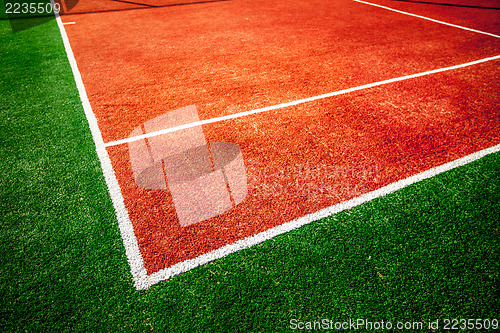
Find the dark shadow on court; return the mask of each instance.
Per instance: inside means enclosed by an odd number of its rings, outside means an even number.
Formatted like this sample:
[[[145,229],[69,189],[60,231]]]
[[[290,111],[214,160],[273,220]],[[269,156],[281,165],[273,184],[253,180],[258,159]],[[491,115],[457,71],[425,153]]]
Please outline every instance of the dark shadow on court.
[[[112,0],[108,2],[102,2],[106,4],[105,8],[101,7],[92,8],[80,6],[77,6],[74,10],[63,13],[66,15],[76,15],[94,13],[98,13],[115,12],[135,10],[145,9],[160,8],[205,4],[225,2],[232,1],[232,0],[197,0],[191,1],[179,0],[178,2],[174,1],[164,4],[154,4],[143,2],[139,0],[134,1],[122,0]],[[112,3],[117,4],[113,7]],[[127,6],[129,7],[122,7]]]
[[[394,0],[392,1],[403,2],[416,3],[420,4],[435,5],[443,6],[460,7],[466,8],[483,9],[496,10],[500,10],[500,7],[488,7],[480,6],[466,5],[447,3],[440,3],[423,1],[411,0]]]
[[[156,0],[156,5],[154,0],[111,0],[107,1],[95,0],[55,0],[55,3],[60,7],[59,16],[97,13],[116,12],[123,11],[182,6],[223,2],[232,0]],[[55,19],[54,8],[49,0],[3,0],[4,7],[0,1],[0,20],[9,20],[13,33],[18,32],[44,24]],[[27,11],[24,13],[23,4],[28,4]],[[28,6],[32,3],[36,5],[33,9]],[[6,6],[9,2],[9,7]],[[36,12],[29,12],[32,10]]]

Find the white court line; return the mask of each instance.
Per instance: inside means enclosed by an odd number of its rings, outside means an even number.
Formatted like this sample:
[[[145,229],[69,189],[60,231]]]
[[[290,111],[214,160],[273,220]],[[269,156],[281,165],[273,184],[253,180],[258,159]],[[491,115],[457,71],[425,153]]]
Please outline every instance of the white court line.
[[[390,79],[341,90],[298,100],[262,108],[252,110],[229,115],[207,119],[161,130],[106,143],[104,145],[105,147],[109,147],[132,142],[152,137],[185,129],[208,124],[229,120],[260,113],[305,103],[323,99],[339,95],[392,83],[433,74],[452,70],[470,66],[486,62],[500,59],[500,55],[486,58],[453,66],[423,72]]]
[[[124,200],[109,157],[103,141],[101,132],[87,96],[84,84],[83,82],[63,24],[59,14],[56,14],[56,19],[61,35],[69,63],[71,67],[82,104],[96,147],[96,151],[101,164],[104,176],[116,214],[118,223],[135,286],[138,289],[147,289],[149,286],[147,272],[142,257],[128,212],[124,204]],[[55,0],[51,0],[53,6]]]
[[[381,8],[395,12],[411,16],[423,19],[437,23],[457,28],[473,32],[490,36],[497,38],[500,38],[500,36],[495,34],[490,33],[477,30],[457,25],[438,20],[423,16],[414,14],[407,12],[398,10],[388,7],[368,2],[360,0],[353,0],[353,1],[373,6]]]
[[[65,25],[72,25],[77,23],[75,22],[66,22],[61,24]]]

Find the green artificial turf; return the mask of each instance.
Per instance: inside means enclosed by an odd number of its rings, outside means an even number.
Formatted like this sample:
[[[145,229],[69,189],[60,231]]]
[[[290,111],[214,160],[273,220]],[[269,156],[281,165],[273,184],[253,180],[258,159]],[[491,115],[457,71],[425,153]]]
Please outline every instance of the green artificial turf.
[[[155,285],[145,292],[135,290],[106,185],[55,21],[12,34],[8,21],[0,21],[1,66],[0,71],[0,198],[0,332],[291,332],[290,321],[294,319],[305,322],[326,319],[337,321],[362,318],[374,321],[424,321],[449,318],[500,318],[500,249],[499,232],[500,188],[500,154],[495,154],[334,216],[312,223],[294,231]]]

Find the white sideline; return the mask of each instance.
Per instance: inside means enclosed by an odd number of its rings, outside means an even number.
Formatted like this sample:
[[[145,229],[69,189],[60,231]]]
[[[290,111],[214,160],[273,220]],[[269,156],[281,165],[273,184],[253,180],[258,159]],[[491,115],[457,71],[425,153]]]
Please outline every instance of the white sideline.
[[[395,12],[415,17],[423,19],[437,23],[465,30],[498,38],[500,38],[500,36],[495,34],[490,33],[477,30],[458,25],[453,24],[438,20],[423,16],[414,14],[407,12],[398,10],[385,6],[372,3],[360,0],[353,0],[353,1],[381,8]]]
[[[252,110],[208,119],[156,131],[145,134],[105,143],[105,147],[109,147],[132,142],[156,136],[181,130],[194,127],[219,122],[251,115],[287,107],[336,96],[374,87],[415,78],[456,69],[470,66],[486,62],[500,59],[500,55],[485,58],[474,61],[448,67],[428,71],[404,76],[367,84],[351,88],[341,90],[320,95],[280,104]]]
[[[101,132],[98,126],[97,121],[90,105],[82,79],[63,24],[59,14],[56,14],[56,19],[72,71],[82,104],[91,132],[96,147],[96,151],[102,167],[103,173],[111,198],[116,214],[118,223],[134,282],[136,289],[146,289],[149,287],[147,274],[132,225],[128,212],[124,204],[124,200],[108,154],[104,145]],[[51,0],[53,6],[55,0]]]

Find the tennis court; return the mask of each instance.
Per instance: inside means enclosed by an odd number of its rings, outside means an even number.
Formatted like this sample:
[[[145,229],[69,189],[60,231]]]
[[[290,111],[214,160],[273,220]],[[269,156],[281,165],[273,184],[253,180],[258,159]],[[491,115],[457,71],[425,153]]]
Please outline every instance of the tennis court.
[[[109,156],[108,180],[137,287],[142,288],[309,222],[353,199],[368,200],[376,193],[394,191],[390,185],[443,165],[451,169],[456,161],[499,144],[498,91],[499,34],[498,11],[489,10],[480,17],[468,14],[481,9],[465,7],[445,7],[436,14],[419,10],[416,3],[396,1],[247,1],[241,0],[183,3],[167,1],[128,2],[83,0],[62,17],[61,29],[68,35],[66,47],[71,47],[89,103],[87,111],[95,116],[97,146]],[[205,144],[206,148],[216,149],[213,143],[232,143],[241,154],[240,169],[232,180],[206,180],[183,192],[182,183],[176,193],[172,186],[141,186],[133,160],[141,164],[146,157],[132,153],[133,149],[158,150],[153,159],[159,161],[168,142],[189,141],[194,130],[201,135],[201,143],[188,143],[186,149]],[[171,112],[185,113],[189,106],[194,110],[192,116],[182,120],[165,120]],[[188,198],[201,189],[203,183],[213,187],[204,199]],[[204,211],[183,225],[181,215],[195,208]],[[210,151],[212,170],[199,172],[204,177],[222,167],[213,166],[214,152]],[[229,197],[215,188],[218,182],[229,187]],[[236,202],[229,185],[242,188]],[[212,213],[207,211],[216,204],[221,206]],[[187,164],[200,165],[197,157]]]

